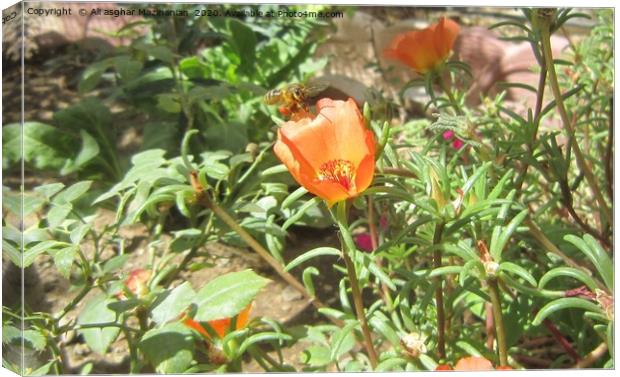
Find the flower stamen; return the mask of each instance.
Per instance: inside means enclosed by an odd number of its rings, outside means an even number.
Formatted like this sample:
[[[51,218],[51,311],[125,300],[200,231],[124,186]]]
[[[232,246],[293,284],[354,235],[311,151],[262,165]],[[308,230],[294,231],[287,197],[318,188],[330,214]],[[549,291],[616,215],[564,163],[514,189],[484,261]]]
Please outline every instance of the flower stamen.
[[[317,175],[318,181],[326,181],[340,184],[344,188],[348,191],[352,189],[354,184],[355,168],[352,162],[348,160],[338,159],[334,160],[331,160],[321,165]]]

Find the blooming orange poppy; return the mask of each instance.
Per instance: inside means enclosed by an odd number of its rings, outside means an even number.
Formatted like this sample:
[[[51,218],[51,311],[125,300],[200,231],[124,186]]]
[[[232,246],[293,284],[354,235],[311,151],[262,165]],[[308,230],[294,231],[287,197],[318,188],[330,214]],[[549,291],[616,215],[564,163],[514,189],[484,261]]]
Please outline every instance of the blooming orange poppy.
[[[307,116],[286,122],[278,131],[278,138],[274,148],[274,153],[284,164],[297,182],[309,191],[327,201],[330,207],[336,202],[357,196],[369,186],[373,178],[375,166],[375,138],[373,133],[365,127],[363,117],[353,99],[342,101],[325,98],[318,101],[316,107],[319,114],[315,117]]]
[[[212,320],[207,322],[212,329],[214,330],[220,339],[224,337],[230,330],[230,326],[233,318],[224,318],[222,319]],[[237,315],[235,330],[243,329],[247,325],[252,304],[251,303]],[[182,323],[186,326],[194,329],[206,338],[211,340],[211,336],[200,323],[188,317],[182,320]]]
[[[460,29],[459,25],[453,21],[442,17],[438,23],[432,25],[425,29],[417,31],[411,31],[399,34],[393,38],[388,48],[384,50],[385,57],[397,60],[412,68],[417,72],[423,74],[433,69],[443,62],[448,56],[452,48]]]

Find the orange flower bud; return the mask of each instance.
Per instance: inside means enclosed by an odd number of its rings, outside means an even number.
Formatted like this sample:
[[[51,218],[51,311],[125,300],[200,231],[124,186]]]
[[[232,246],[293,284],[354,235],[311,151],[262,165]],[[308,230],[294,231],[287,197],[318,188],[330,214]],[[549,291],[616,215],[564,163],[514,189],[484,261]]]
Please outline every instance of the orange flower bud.
[[[148,294],[148,288],[147,283],[151,276],[151,271],[143,269],[133,269],[129,274],[128,278],[123,282],[129,291],[133,294],[138,297],[142,297]],[[126,298],[125,294],[122,291],[116,294],[117,298],[122,299]]]
[[[444,61],[448,56],[452,48],[460,29],[459,25],[453,21],[442,17],[438,23],[434,24],[423,30],[406,32],[397,35],[391,42],[388,48],[384,49],[384,55],[388,58],[397,60],[412,68],[417,72],[423,74],[433,69]]]
[[[325,98],[318,101],[316,106],[319,114],[313,118],[306,116],[286,122],[278,131],[278,139],[274,147],[274,153],[284,164],[297,182],[309,191],[327,201],[330,206],[336,202],[355,197],[369,186],[373,178],[375,166],[375,138],[373,133],[365,127],[363,118],[355,102],[351,98],[345,102]]]

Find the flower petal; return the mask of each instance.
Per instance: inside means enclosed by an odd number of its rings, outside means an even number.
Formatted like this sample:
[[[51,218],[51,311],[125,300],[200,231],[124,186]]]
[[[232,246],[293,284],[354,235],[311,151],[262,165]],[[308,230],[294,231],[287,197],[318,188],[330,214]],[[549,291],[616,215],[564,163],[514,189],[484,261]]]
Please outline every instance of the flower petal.
[[[494,370],[493,366],[490,361],[482,357],[471,356],[469,357],[461,358],[455,366],[455,370],[460,371],[465,371],[486,370]]]
[[[336,101],[326,98],[318,101],[316,108],[319,113],[313,120],[308,117],[295,121],[288,121],[278,132],[278,140],[274,147],[274,153],[282,161],[298,183],[314,194],[326,200],[330,206],[335,202],[355,196],[370,185],[374,172],[374,134],[365,127],[364,120],[355,102],[351,99],[344,101]]]
[[[412,68],[419,73],[424,73],[436,66],[446,59],[453,46],[460,29],[457,23],[451,20],[442,17],[439,22],[430,26],[426,29],[402,33],[394,37],[389,46],[384,51],[384,56],[388,58],[398,60]]]

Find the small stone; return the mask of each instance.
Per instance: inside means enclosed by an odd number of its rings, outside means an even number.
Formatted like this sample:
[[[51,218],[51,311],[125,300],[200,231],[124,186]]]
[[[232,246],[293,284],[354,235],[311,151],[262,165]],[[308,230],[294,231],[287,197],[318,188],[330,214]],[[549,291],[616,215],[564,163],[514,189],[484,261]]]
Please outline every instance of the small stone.
[[[230,263],[230,259],[228,258],[223,257],[221,258],[217,258],[215,261],[215,265],[218,267],[225,267],[229,265]]]
[[[293,301],[301,299],[303,297],[301,293],[292,287],[287,285],[282,291],[282,296],[283,300],[288,301]]]

